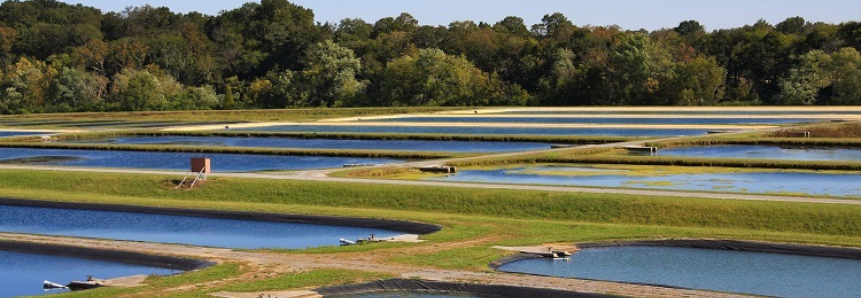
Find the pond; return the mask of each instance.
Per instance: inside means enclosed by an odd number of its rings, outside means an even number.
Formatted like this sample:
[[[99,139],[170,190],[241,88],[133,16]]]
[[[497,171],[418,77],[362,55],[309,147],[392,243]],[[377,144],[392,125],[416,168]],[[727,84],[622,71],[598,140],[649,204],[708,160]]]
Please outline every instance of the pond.
[[[488,298],[488,296],[479,296],[468,294],[455,294],[433,293],[411,292],[380,292],[376,293],[368,293],[348,295],[323,296],[327,298]]]
[[[654,155],[663,156],[698,157],[717,158],[740,158],[763,159],[806,160],[841,161],[856,161],[861,160],[861,149],[853,148],[822,148],[796,147],[761,145],[728,145],[724,146],[694,147],[661,149]]]
[[[861,261],[857,260],[739,251],[666,247],[631,247],[592,248],[584,249],[574,254],[569,261],[548,259],[530,259],[518,261],[501,266],[499,270],[503,271],[573,278],[662,285],[676,287],[792,298],[812,298],[817,297],[846,298],[857,297],[861,290]]]
[[[97,140],[77,141],[75,143],[147,144],[189,146],[251,147],[281,148],[322,149],[352,149],[375,150],[421,151],[458,152],[499,152],[550,149],[551,144],[532,142],[493,142],[471,141],[434,141],[412,140],[363,140],[341,139],[311,139],[268,137],[198,137],[176,136],[139,136]]]
[[[369,158],[305,156],[254,155],[248,154],[211,154],[172,152],[119,151],[99,150],[36,149],[25,148],[0,148],[0,163],[11,164],[34,164],[91,167],[126,168],[161,170],[177,170],[188,171],[190,164],[190,158],[202,156],[212,158],[212,170],[216,172],[247,172],[277,170],[298,170],[341,167],[345,164],[380,164],[400,162],[400,160],[385,158]]]
[[[484,127],[480,126],[470,127],[463,127],[441,126],[359,126],[341,125],[337,126],[323,125],[281,125],[265,127],[259,127],[244,129],[230,129],[237,131],[264,131],[287,132],[316,132],[339,133],[397,133],[414,134],[418,133],[425,134],[472,134],[495,135],[591,135],[618,136],[670,136],[693,135],[703,135],[713,129],[661,129],[639,128],[607,128],[587,127],[565,128],[543,127]]]
[[[26,131],[4,131],[0,130],[0,138],[4,137],[19,136],[29,136],[33,135],[50,134],[51,132]]]
[[[828,111],[816,110],[787,110],[783,109],[771,110],[760,109],[754,110],[677,110],[673,109],[659,110],[617,110],[595,109],[587,109],[575,110],[571,109],[549,110],[526,110],[511,110],[496,112],[489,112],[483,113],[491,115],[495,114],[514,115],[745,115],[754,116],[777,115],[861,115],[861,110],[832,110]]]
[[[461,169],[455,174],[428,177],[427,180],[470,182],[553,185],[591,187],[633,188],[693,191],[711,191],[744,193],[806,195],[841,197],[861,197],[861,186],[856,182],[861,180],[861,174],[833,174],[827,173],[785,171],[763,172],[732,172],[664,174],[659,173],[651,176],[633,176],[626,170],[603,170],[561,165],[563,166],[536,166],[514,167],[499,169]]]
[[[764,118],[742,117],[735,118],[681,117],[587,117],[572,115],[570,117],[562,116],[545,117],[533,116],[515,117],[511,116],[507,117],[477,116],[448,116],[387,118],[363,120],[369,122],[404,122],[427,123],[439,123],[443,122],[452,123],[534,123],[561,124],[637,124],[644,125],[648,124],[671,125],[770,125],[804,123],[823,121],[819,119],[797,118]]]
[[[112,239],[134,241],[141,241],[243,249],[276,248],[295,249],[339,245],[339,238],[355,240],[374,234],[379,238],[390,237],[406,233],[392,230],[369,228],[247,220],[168,215],[145,213],[68,209],[4,205],[0,205],[0,231],[7,232]]]
[[[166,275],[180,273],[181,271],[148,266],[109,261],[60,256],[37,254],[0,250],[0,280],[2,280],[2,291],[0,291],[0,297],[31,296],[64,292],[69,290],[43,290],[43,279],[62,284],[66,284],[74,280],[86,280],[88,274],[100,279],[108,279],[136,275]]]

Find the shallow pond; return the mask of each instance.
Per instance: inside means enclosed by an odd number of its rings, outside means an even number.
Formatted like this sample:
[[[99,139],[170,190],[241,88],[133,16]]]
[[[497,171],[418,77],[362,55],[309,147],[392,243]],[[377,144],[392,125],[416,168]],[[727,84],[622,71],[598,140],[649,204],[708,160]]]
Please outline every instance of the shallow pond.
[[[247,172],[273,170],[297,170],[323,168],[341,167],[345,164],[379,164],[400,162],[400,160],[384,158],[362,158],[340,157],[308,156],[249,155],[241,154],[211,154],[168,152],[89,150],[44,149],[16,148],[0,148],[0,163],[11,163],[95,167],[126,168],[188,171],[191,157],[205,156],[212,159],[212,170],[216,172]]]
[[[567,117],[532,117],[528,116],[522,117],[493,117],[471,116],[444,116],[440,117],[412,117],[390,118],[363,120],[370,122],[401,122],[434,123],[446,122],[455,123],[459,122],[464,123],[536,123],[559,124],[661,124],[684,125],[771,125],[816,122],[823,120],[817,119],[791,118],[787,119],[771,118],[713,118],[703,117],[689,118],[669,117],[653,118],[619,117],[606,118],[602,117],[579,117],[575,116]]]
[[[178,273],[182,271],[148,266],[108,261],[69,257],[37,254],[0,250],[0,279],[2,287],[0,291],[0,297],[30,296],[65,292],[69,290],[43,290],[42,281],[47,280],[62,284],[67,284],[74,280],[86,280],[88,274],[101,279],[109,279],[140,274],[147,275],[153,274],[164,275]]]
[[[487,112],[484,114],[529,115],[540,115],[544,114],[549,115],[746,115],[753,116],[776,115],[861,115],[861,110],[818,111],[802,110],[698,110],[675,110],[671,109],[663,110],[598,110],[594,109],[572,110],[530,110],[515,110],[496,112]]]
[[[550,148],[550,144],[531,142],[507,142],[451,141],[394,140],[303,139],[293,138],[263,137],[197,137],[171,136],[145,137],[128,137],[100,140],[77,141],[77,143],[145,144],[192,146],[256,147],[277,148],[324,149],[352,149],[375,150],[424,151],[469,152],[491,152],[524,151]]]
[[[504,265],[498,269],[504,271],[573,278],[652,284],[686,288],[783,297],[813,298],[817,297],[846,298],[857,297],[861,290],[861,261],[855,260],[737,251],[664,247],[612,247],[584,249],[574,254],[569,261],[545,259],[522,260]]]
[[[717,158],[739,158],[762,159],[808,160],[839,161],[856,161],[861,160],[861,149],[849,148],[813,148],[791,147],[760,145],[729,145],[725,146],[695,147],[662,149],[654,155],[664,156],[702,157]]]
[[[29,131],[25,132],[19,131],[4,131],[0,130],[0,137],[22,136],[38,135],[51,133],[49,132],[37,132]]]
[[[100,238],[123,240],[186,244],[204,246],[250,249],[265,248],[281,248],[298,249],[334,245],[339,245],[339,238],[354,240],[368,237],[372,233],[381,238],[404,234],[398,231],[368,228],[289,223],[152,214],[142,213],[65,209],[20,206],[0,205],[0,231],[6,232]]]
[[[325,296],[327,298],[482,298],[485,296],[480,296],[464,294],[438,294],[432,293],[410,292],[381,292],[379,293],[369,293],[349,295],[345,295]]]
[[[619,187],[695,191],[710,191],[752,193],[796,194],[818,195],[840,197],[861,197],[861,186],[856,182],[861,181],[861,174],[829,174],[810,172],[759,172],[675,174],[652,176],[630,176],[619,170],[608,170],[604,173],[591,169],[583,169],[576,167],[554,166],[552,167],[526,167],[484,170],[464,169],[455,174],[429,177],[428,180],[471,182],[552,185],[598,187]],[[581,175],[576,172],[588,173],[588,175]]]
[[[316,132],[349,133],[416,133],[439,134],[474,134],[497,135],[519,135],[523,134],[534,135],[594,135],[617,136],[666,136],[699,135],[706,134],[711,129],[680,129],[616,128],[563,128],[543,127],[539,128],[527,127],[479,127],[427,126],[356,126],[342,125],[338,126],[316,125],[278,125],[280,126],[259,127],[244,129],[230,129],[238,131],[265,131],[288,132]]]

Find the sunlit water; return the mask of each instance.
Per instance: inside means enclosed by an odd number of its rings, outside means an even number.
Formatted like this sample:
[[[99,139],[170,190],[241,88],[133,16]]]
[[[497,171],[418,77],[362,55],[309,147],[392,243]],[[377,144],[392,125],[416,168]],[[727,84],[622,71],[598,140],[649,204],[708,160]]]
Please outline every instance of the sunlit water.
[[[53,290],[47,291],[43,290],[43,280],[47,280],[65,285],[74,280],[86,280],[88,274],[101,279],[108,279],[141,274],[146,275],[154,274],[163,275],[178,273],[182,271],[139,265],[108,261],[59,256],[35,254],[0,250],[0,297],[28,296],[66,292],[69,290]]]
[[[470,141],[434,141],[412,140],[367,140],[309,139],[266,137],[201,137],[167,136],[148,137],[128,137],[99,140],[78,141],[78,143],[144,144],[191,146],[247,147],[286,148],[317,149],[352,149],[375,150],[422,151],[473,152],[497,152],[534,150],[550,148],[550,144],[531,142],[492,142]]]
[[[368,237],[372,233],[381,238],[404,234],[398,231],[368,228],[243,220],[122,212],[83,210],[31,207],[0,205],[0,231],[6,232],[70,236],[153,242],[187,244],[203,246],[252,249],[263,248],[283,248],[298,249],[324,246],[339,245],[339,238],[354,240]]]
[[[25,136],[36,135],[45,134],[49,132],[30,132],[10,131],[4,131],[0,130],[0,138],[4,137],[19,136]]]
[[[39,161],[38,164],[49,165],[92,167],[127,168],[166,170],[188,170],[190,166],[190,158],[204,156],[212,159],[212,170],[216,172],[247,172],[273,170],[297,170],[323,168],[341,167],[345,164],[380,164],[400,162],[400,160],[381,158],[326,157],[322,156],[290,156],[239,154],[227,154],[164,152],[90,150],[46,149],[15,148],[0,148],[0,162],[23,158],[42,157],[74,157],[55,159],[49,158],[45,161]]]
[[[655,155],[664,156],[700,157],[711,158],[732,158],[765,159],[804,160],[845,161],[857,161],[861,160],[861,149],[849,148],[813,148],[793,147],[762,145],[729,145],[725,146],[694,147],[661,149]]]
[[[861,174],[828,174],[809,172],[761,172],[677,174],[658,176],[625,176],[619,171],[607,170],[606,174],[574,175],[559,175],[541,174],[542,171],[561,173],[568,172],[592,172],[596,170],[573,167],[522,167],[492,170],[481,170],[463,169],[455,174],[429,177],[427,180],[496,183],[553,185],[595,187],[620,187],[654,189],[731,192],[746,193],[800,194],[842,197],[861,197]]]
[[[320,132],[343,133],[416,133],[439,134],[473,134],[496,135],[591,135],[618,136],[666,136],[703,135],[710,131],[705,129],[676,129],[596,128],[589,127],[569,128],[562,128],[544,127],[540,128],[520,127],[484,127],[480,126],[470,127],[438,126],[356,126],[342,125],[338,126],[292,125],[278,125],[280,126],[260,127],[244,129],[234,129],[238,131],[264,131],[287,132]]]
[[[828,297],[833,298],[855,298],[861,291],[861,261],[842,259],[737,251],[662,247],[614,247],[584,249],[574,254],[570,261],[543,259],[531,259],[518,261],[499,267],[500,271],[525,273],[563,277],[663,285],[668,286],[781,297],[804,298]]]
[[[449,116],[429,117],[409,117],[387,118],[364,120],[370,122],[404,122],[427,123],[455,122],[476,123],[536,123],[559,124],[641,124],[676,125],[770,125],[815,122],[822,121],[818,119],[794,118],[785,119],[781,118],[710,118],[706,117],[688,118],[670,117],[660,118],[614,117],[610,118],[598,117],[579,117],[575,116],[567,117],[532,117],[528,116],[520,117],[485,117],[476,115],[456,117]]]

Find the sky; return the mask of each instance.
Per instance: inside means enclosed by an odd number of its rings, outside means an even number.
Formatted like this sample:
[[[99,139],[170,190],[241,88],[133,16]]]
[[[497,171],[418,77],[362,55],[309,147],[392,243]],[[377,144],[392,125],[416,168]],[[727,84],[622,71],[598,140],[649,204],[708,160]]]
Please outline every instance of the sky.
[[[800,16],[811,22],[839,23],[849,21],[861,21],[861,1],[854,0],[632,0],[411,0],[292,0],[291,2],[313,10],[317,21],[335,23],[345,18],[360,18],[372,24],[383,17],[393,17],[407,11],[423,25],[447,25],[453,21],[468,20],[493,24],[508,16],[521,16],[527,25],[539,23],[543,15],[561,12],[576,25],[618,25],[628,30],[671,28],[686,20],[696,20],[710,30],[739,27],[752,24],[761,18],[774,25],[789,17]],[[195,11],[216,16],[220,11],[237,8],[250,0],[60,0],[69,3],[79,3],[106,11],[120,11],[127,7],[147,4],[158,7],[166,6],[175,12]]]

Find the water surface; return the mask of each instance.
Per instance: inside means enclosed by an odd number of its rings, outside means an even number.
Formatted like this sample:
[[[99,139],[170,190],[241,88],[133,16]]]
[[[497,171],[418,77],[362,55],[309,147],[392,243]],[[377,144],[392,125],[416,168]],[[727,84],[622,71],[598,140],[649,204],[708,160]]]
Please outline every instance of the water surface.
[[[74,280],[86,280],[88,274],[101,279],[108,279],[136,275],[165,275],[177,273],[182,271],[148,266],[109,261],[59,256],[46,255],[0,250],[0,297],[30,296],[65,292],[69,290],[53,290],[47,291],[43,290],[42,281],[47,280],[65,285]]]
[[[0,205],[0,231],[5,232],[68,236],[183,244],[218,247],[250,249],[265,248],[279,248],[298,249],[334,245],[339,245],[339,238],[354,240],[368,237],[372,233],[381,238],[389,237],[405,233],[391,230],[368,228],[242,220],[123,212],[65,209]]]
[[[780,146],[760,145],[728,145],[726,146],[692,147],[663,149],[659,150],[655,155],[664,156],[701,157],[724,158],[776,159],[791,160],[812,160],[835,161],[857,161],[861,160],[861,149],[851,148],[813,148]]]
[[[375,150],[421,151],[458,152],[491,152],[524,151],[550,148],[550,144],[531,142],[493,142],[471,141],[435,141],[413,140],[360,140],[338,139],[312,139],[269,137],[197,137],[175,136],[160,136],[154,137],[143,136],[139,137],[128,137],[98,140],[77,141],[88,143],[139,144],[147,144],[193,146],[249,147],[283,148],[318,149],[352,149]]]
[[[237,131],[265,131],[288,132],[316,132],[339,133],[402,133],[443,134],[474,134],[497,135],[587,135],[622,136],[667,136],[700,135],[706,134],[711,129],[660,129],[638,128],[596,128],[592,127],[574,128],[558,128],[548,127],[544,128],[518,127],[479,127],[427,126],[351,126],[345,125],[337,126],[315,125],[278,125],[280,126],[259,127],[244,129],[230,129]]]
[[[861,292],[861,261],[854,260],[752,252],[668,247],[613,247],[584,249],[574,254],[570,261],[543,259],[531,259],[514,262],[500,267],[501,271],[574,278],[653,284],[687,288],[782,297],[801,298],[829,297],[834,298],[854,298]]]
[[[567,117],[485,117],[477,115],[471,116],[410,117],[390,118],[363,120],[369,122],[405,122],[428,123],[453,122],[478,123],[536,123],[559,124],[648,124],[695,125],[770,125],[804,123],[823,121],[819,119],[789,118],[785,119],[775,118],[710,118],[706,117],[688,118],[671,117],[659,118],[633,118],[615,117],[611,118],[591,117],[579,117],[575,116]]]
[[[552,185],[570,186],[659,189],[693,191],[711,191],[745,193],[800,194],[839,197],[861,197],[861,187],[858,183],[861,179],[861,174],[830,174],[811,172],[793,172],[789,171],[767,172],[705,173],[675,174],[651,176],[627,176],[624,171],[614,170],[586,170],[576,167],[554,166],[556,167],[526,167],[484,170],[464,169],[455,174],[428,177],[427,180],[496,183]],[[573,175],[577,172],[589,172],[589,175]],[[568,175],[557,173],[573,173]]]
[[[0,137],[22,136],[28,136],[35,135],[48,134],[51,132],[37,132],[29,131],[25,132],[19,131],[4,131],[0,130]]]
[[[322,156],[288,156],[272,155],[189,153],[173,152],[117,151],[103,150],[32,149],[27,148],[0,148],[0,163],[16,163],[71,166],[92,167],[125,168],[150,169],[157,170],[179,170],[188,171],[190,164],[190,158],[202,156],[212,158],[212,170],[216,172],[248,172],[274,170],[296,170],[341,167],[345,164],[379,164],[400,162],[400,160],[381,158],[328,157]]]

